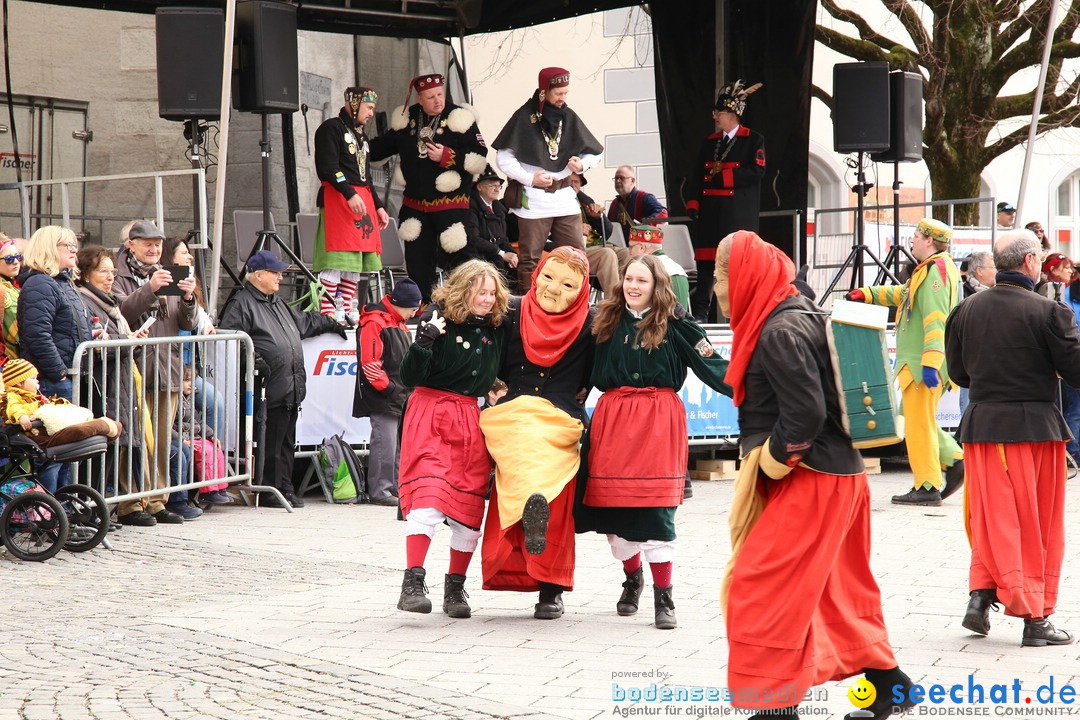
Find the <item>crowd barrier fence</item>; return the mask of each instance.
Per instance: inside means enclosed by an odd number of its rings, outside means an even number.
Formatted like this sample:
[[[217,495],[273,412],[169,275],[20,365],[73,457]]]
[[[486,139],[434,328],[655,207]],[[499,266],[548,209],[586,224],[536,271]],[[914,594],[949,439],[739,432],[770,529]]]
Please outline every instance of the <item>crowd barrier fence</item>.
[[[90,485],[102,493],[110,504],[177,493],[217,484],[240,484],[247,490],[272,492],[287,506],[277,489],[253,484],[255,381],[254,347],[248,334],[241,332],[220,332],[216,334],[138,339],[111,339],[82,342],[76,349],[71,372],[74,404],[90,408],[96,416],[107,416],[122,423],[127,432],[122,441],[113,442],[103,460],[73,466],[73,480]],[[194,448],[202,436],[195,432],[196,425],[210,429],[225,457],[225,476],[201,480],[196,469]],[[183,379],[178,386],[174,378],[183,376],[186,368],[191,370],[192,391],[185,396]],[[177,419],[187,408],[194,422],[182,426],[182,433],[176,431]]]

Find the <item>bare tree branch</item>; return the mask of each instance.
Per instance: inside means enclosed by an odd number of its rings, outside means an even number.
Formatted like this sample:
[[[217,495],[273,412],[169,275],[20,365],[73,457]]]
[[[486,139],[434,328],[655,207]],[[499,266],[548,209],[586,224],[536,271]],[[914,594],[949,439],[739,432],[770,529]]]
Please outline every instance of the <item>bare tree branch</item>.
[[[867,21],[858,13],[839,7],[834,0],[821,0],[821,5],[830,15],[838,20],[852,24],[858,31],[861,39],[872,43],[883,50],[888,51],[900,44],[873,30]]]
[[[816,39],[827,47],[856,60],[865,61],[879,61],[887,59],[886,53],[878,46],[870,42],[848,36],[826,27],[818,25],[815,34]]]
[[[931,50],[931,40],[926,31],[926,27],[916,11],[906,0],[884,0],[885,7],[897,17],[915,44],[916,55],[928,55]]]
[[[833,97],[815,84],[811,84],[811,97],[819,100],[832,112],[834,108]]]
[[[993,159],[1026,141],[1030,130],[1027,125],[1020,127],[984,148],[980,158],[983,167],[989,164]],[[1037,126],[1037,134],[1054,129],[1069,127],[1080,127],[1080,106],[1072,105],[1056,113],[1051,113],[1041,118]]]

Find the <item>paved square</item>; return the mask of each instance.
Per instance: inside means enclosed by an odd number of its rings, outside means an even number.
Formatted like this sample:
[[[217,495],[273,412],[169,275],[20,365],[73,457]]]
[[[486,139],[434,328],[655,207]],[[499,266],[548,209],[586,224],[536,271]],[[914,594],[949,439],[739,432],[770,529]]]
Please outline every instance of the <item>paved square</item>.
[[[454,621],[440,613],[449,529],[438,527],[427,566],[434,613],[420,616],[395,610],[404,562],[403,527],[390,507],[326,505],[314,496],[296,513],[236,506],[211,508],[201,519],[180,526],[128,527],[110,536],[114,548],[79,555],[63,552],[45,564],[25,563],[0,554],[5,612],[0,619],[0,720],[210,718],[410,718],[580,720],[623,715],[701,717],[738,714],[722,701],[616,701],[617,695],[666,688],[721,692],[726,682],[726,640],[717,594],[729,550],[726,520],[732,490],[730,482],[695,483],[695,496],[677,513],[680,542],[673,583],[679,628],[672,631],[655,630],[648,587],[637,616],[624,618],[614,613],[623,575],[600,535],[579,536],[576,590],[565,595],[567,614],[559,621],[533,620],[534,594],[481,592],[478,556],[466,587],[474,616]],[[910,477],[903,466],[886,464],[886,474],[870,477],[873,502],[873,567],[883,592],[886,620],[901,665],[918,684],[931,685],[982,684],[988,697],[994,683],[1009,685],[1007,705],[963,705],[991,716],[1072,713],[1057,695],[1051,705],[1041,705],[1035,692],[1053,678],[1055,689],[1080,683],[1080,647],[1020,648],[1022,621],[992,613],[990,637],[974,637],[959,625],[966,604],[968,550],[959,495],[940,508],[893,507],[888,497],[905,489]],[[1068,493],[1066,558],[1057,623],[1078,632],[1080,501],[1074,479]],[[845,682],[827,684],[800,708],[805,717],[839,717],[852,710]],[[942,715],[952,703],[923,704],[914,716]],[[1019,703],[1013,703],[1013,681],[1020,680]]]

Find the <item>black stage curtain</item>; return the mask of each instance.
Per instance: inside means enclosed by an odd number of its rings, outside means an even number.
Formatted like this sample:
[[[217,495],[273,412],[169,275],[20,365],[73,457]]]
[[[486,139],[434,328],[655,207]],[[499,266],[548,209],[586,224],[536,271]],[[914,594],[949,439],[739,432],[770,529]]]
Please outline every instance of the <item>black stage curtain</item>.
[[[798,209],[804,214],[797,237],[793,238],[791,218],[763,219],[760,230],[762,236],[792,256],[795,241],[800,243],[805,258],[805,215],[807,196],[808,156],[812,69],[817,1],[811,0],[729,0],[728,33],[729,78],[741,78],[747,83],[764,82],[764,87],[750,97],[744,119],[747,125],[764,134],[767,154],[767,174],[762,186],[761,211]]]
[[[695,161],[700,143],[713,129],[711,113],[715,97],[714,84],[715,66],[715,14],[718,0],[684,0],[680,2],[653,2],[651,7],[657,111],[665,177],[665,186],[669,215],[685,215],[684,184]]]
[[[762,82],[765,86],[750,97],[743,122],[764,135],[768,161],[766,177],[762,184],[761,211],[806,209],[810,107],[810,89],[817,0],[727,0],[725,52],[728,80],[741,79],[748,84]],[[652,3],[657,105],[669,210],[673,216],[685,214],[683,187],[703,138],[714,131],[711,115],[715,95],[714,80],[715,16],[717,0],[687,0],[677,3]],[[805,248],[805,217],[799,224],[798,238],[793,237],[792,218],[762,219],[760,235],[792,255],[796,240]]]

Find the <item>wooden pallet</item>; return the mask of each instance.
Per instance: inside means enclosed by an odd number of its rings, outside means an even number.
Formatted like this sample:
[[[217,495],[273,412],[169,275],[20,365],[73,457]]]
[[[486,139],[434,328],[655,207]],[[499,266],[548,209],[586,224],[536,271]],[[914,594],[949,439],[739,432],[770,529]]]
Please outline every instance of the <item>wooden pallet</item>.
[[[713,481],[718,480],[734,480],[738,474],[738,462],[735,460],[697,460],[695,469],[690,471],[691,480]]]
[[[877,457],[864,457],[863,459],[867,475],[872,475],[881,474],[882,471],[881,466],[881,459]]]

